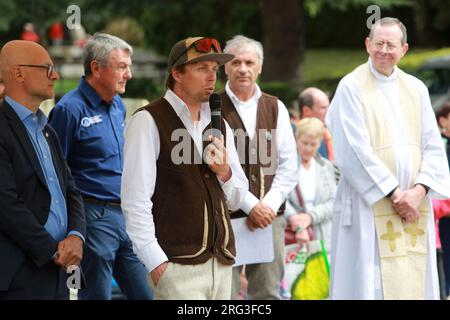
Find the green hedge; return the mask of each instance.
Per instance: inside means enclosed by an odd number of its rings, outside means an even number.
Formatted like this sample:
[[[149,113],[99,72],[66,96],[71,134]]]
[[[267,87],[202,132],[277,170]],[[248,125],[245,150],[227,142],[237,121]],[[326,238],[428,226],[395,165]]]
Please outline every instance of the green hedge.
[[[450,55],[450,48],[444,48],[437,50],[416,50],[410,53],[407,53],[400,63],[399,65],[404,71],[412,72],[422,65],[425,61],[431,58],[443,56]]]
[[[134,78],[127,82],[125,95],[122,96],[129,98],[141,98],[146,99],[150,101],[154,100],[164,94],[165,88],[163,84],[154,82],[150,79],[142,78]]]

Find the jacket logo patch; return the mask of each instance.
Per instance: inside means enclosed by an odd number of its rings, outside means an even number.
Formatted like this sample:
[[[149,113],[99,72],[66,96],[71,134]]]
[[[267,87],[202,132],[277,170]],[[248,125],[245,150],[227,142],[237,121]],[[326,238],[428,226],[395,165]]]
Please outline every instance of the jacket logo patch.
[[[85,117],[81,119],[81,125],[86,128],[91,126],[92,125],[96,123],[102,122],[102,116],[100,115],[94,115],[96,116],[89,117]]]

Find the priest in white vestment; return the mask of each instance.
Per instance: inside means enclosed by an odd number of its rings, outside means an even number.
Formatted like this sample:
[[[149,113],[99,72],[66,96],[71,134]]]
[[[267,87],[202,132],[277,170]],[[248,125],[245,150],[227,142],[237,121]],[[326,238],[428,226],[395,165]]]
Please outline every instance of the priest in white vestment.
[[[403,24],[396,18],[383,18],[374,24],[365,43],[369,57],[368,61],[343,78],[339,84],[325,121],[334,139],[335,162],[341,171],[341,176],[334,206],[331,257],[331,278],[330,299],[439,299],[433,215],[429,198],[450,198],[450,176],[445,153],[426,87],[420,80],[403,72],[396,66],[408,49],[406,30]]]

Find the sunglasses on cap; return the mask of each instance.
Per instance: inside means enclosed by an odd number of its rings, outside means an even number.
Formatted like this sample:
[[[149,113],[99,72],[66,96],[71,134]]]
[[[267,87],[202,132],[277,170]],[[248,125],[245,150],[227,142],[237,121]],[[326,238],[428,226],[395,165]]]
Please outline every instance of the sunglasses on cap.
[[[222,51],[219,43],[216,39],[212,38],[202,38],[195,41],[185,49],[182,52],[175,60],[174,58],[174,64],[189,50],[194,47],[197,52],[202,53],[208,53],[212,50],[211,49],[217,53],[221,53]]]
[[[47,69],[47,78],[50,79],[51,79],[52,74],[55,70],[56,73],[56,69],[55,66],[50,64],[42,65],[24,64],[20,64],[17,66],[29,67],[40,68]]]

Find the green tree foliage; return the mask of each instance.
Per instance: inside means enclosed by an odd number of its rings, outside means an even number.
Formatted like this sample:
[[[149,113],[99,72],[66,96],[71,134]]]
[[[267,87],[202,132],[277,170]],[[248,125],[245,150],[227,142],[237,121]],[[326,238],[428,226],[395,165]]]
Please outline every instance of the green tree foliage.
[[[15,0],[13,1],[0,1],[0,33],[3,33],[2,41],[18,36],[20,28],[25,21],[33,22],[41,36],[45,35],[46,28],[55,21],[65,21],[68,15],[65,11],[69,5],[74,4],[80,6],[82,23],[90,33],[97,31],[104,30],[109,23],[115,19],[127,17],[132,17],[144,30],[144,45],[152,48],[163,54],[167,54],[172,44],[177,40],[190,35],[214,35],[222,42],[233,35],[241,33],[260,40],[264,40],[262,16],[262,10],[264,6],[264,0],[203,0],[199,1],[185,0],[94,0]],[[424,28],[431,30],[423,35],[424,42],[430,42],[428,38],[439,44],[448,41],[448,32],[450,28],[450,1],[444,0],[295,0],[299,3],[303,2],[306,13],[306,18],[320,17],[325,8],[340,11],[346,11],[356,7],[362,10],[369,5],[375,4],[381,7],[383,16],[385,11],[395,8],[404,7],[416,8],[415,17],[416,31],[420,32]],[[324,23],[335,25],[339,24],[329,16]],[[274,17],[279,13],[273,12]],[[3,36],[8,31],[7,37]]]
[[[177,40],[191,36],[199,35],[214,36],[222,43],[233,35],[242,33],[261,40],[260,1],[256,0],[241,1],[233,0],[204,0],[200,1],[184,0],[154,0],[150,1],[134,0],[127,0],[125,6],[123,1],[99,0],[94,1],[84,0],[79,0],[83,15],[83,23],[88,30],[100,30],[104,28],[107,22],[120,17],[129,16],[134,18],[143,28],[145,35],[144,44],[162,54],[167,55],[171,47]]]
[[[15,0],[13,1],[0,1],[0,31],[4,34],[8,34],[8,38],[18,38],[20,34],[21,28],[24,22],[32,22],[35,26],[36,31],[42,36],[44,36],[47,29],[51,24],[57,21],[65,21],[67,17],[66,8],[75,1],[68,0]],[[2,39],[3,41],[10,39]]]
[[[107,30],[111,32],[112,24],[116,33],[122,19],[135,22],[134,26],[139,26],[143,32],[133,31],[131,25],[125,28],[128,34],[118,34],[131,42],[154,50],[163,56],[167,56],[171,47],[177,40],[195,35],[214,36],[223,44],[234,35],[243,34],[263,42],[266,52],[263,81],[282,81],[296,91],[302,87],[302,64],[305,48],[320,47],[362,48],[362,41],[367,32],[365,23],[370,14],[366,14],[366,7],[375,4],[381,8],[381,16],[391,15],[400,17],[407,26],[412,44],[420,43],[429,46],[440,46],[448,43],[448,34],[450,30],[450,1],[446,0],[281,0],[277,4],[275,0],[203,0],[197,1],[185,0],[20,0],[8,1],[0,1],[0,38],[2,42],[18,37],[23,22],[32,21],[42,38],[49,25],[56,21],[65,21],[68,17],[66,10],[69,5],[74,4],[81,8],[81,23],[89,33]],[[134,40],[129,40],[128,36],[134,36]]]
[[[305,0],[305,7],[309,14],[313,17],[318,15],[324,6],[328,6],[334,9],[344,11],[353,6],[354,8],[355,6],[362,7],[372,5],[376,5],[382,8],[390,8],[396,6],[412,6],[412,0],[342,0],[338,1],[328,0]]]
[[[144,31],[140,24],[134,19],[129,17],[125,17],[123,18],[115,19],[110,22],[103,31],[109,34],[114,35],[123,39],[133,46],[142,47],[144,38]]]

